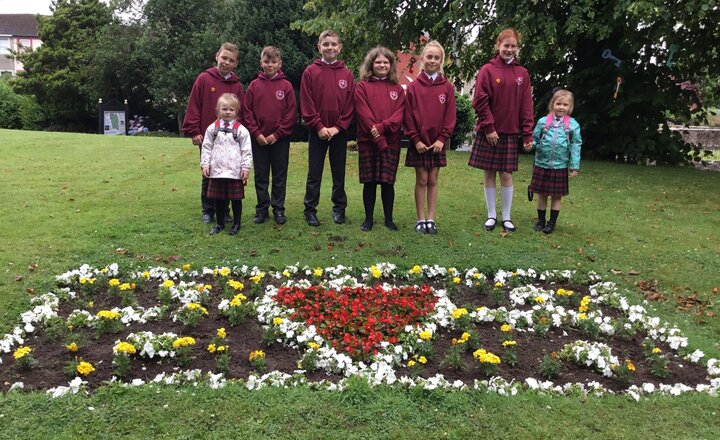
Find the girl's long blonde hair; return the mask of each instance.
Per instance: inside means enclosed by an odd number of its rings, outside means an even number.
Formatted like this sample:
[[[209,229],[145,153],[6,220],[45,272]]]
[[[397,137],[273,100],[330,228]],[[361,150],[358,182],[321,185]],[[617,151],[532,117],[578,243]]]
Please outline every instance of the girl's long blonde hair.
[[[440,65],[439,73],[444,77],[444,72],[443,68],[445,61],[445,51],[441,44],[436,40],[431,40],[425,44],[421,53],[421,60],[419,66],[420,69],[424,71],[424,64],[422,61],[425,51],[430,47],[434,47],[438,49],[441,53],[441,57],[442,59]]]

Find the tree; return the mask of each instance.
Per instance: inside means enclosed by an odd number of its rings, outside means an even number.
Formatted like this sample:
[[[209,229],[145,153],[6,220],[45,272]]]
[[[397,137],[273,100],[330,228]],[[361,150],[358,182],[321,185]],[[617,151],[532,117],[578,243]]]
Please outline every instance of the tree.
[[[98,95],[91,85],[95,81],[92,73],[93,53],[98,31],[112,21],[112,12],[105,4],[98,0],[56,0],[51,7],[53,16],[38,16],[39,37],[44,43],[36,50],[22,53],[17,56],[23,62],[25,71],[12,86],[21,93],[35,95],[45,114],[50,128],[61,129],[89,130],[95,126],[94,111]]]
[[[356,56],[377,42],[393,47],[401,47],[425,30],[444,44],[454,61],[446,70],[468,81],[477,69],[493,55],[495,37],[502,28],[511,26],[519,29],[525,41],[520,58],[532,75],[536,115],[544,115],[552,89],[557,86],[568,87],[576,94],[575,113],[583,128],[583,155],[607,159],[636,161],[653,160],[663,163],[676,163],[687,159],[690,149],[677,134],[669,131],[666,121],[668,114],[688,119],[704,120],[706,113],[693,84],[713,72],[718,63],[720,34],[716,25],[720,18],[720,10],[712,1],[692,0],[681,3],[669,0],[632,1],[628,0],[580,0],[572,2],[553,0],[494,1],[482,3],[454,0],[428,2],[424,0],[385,1],[381,0],[310,0],[305,8],[316,15],[298,24],[309,33],[330,25],[344,34],[346,45]],[[601,55],[606,50],[622,61],[619,67]],[[613,98],[619,76],[622,82],[617,98]],[[668,63],[672,47],[674,49],[672,62]]]

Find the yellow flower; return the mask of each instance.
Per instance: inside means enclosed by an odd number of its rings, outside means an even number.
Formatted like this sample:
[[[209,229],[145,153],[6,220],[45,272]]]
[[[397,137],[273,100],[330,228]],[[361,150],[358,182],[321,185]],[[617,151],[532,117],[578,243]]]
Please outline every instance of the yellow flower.
[[[542,296],[538,296],[534,298],[534,301],[539,304],[543,304],[545,301],[545,300]]]
[[[175,285],[173,281],[169,279],[167,279],[162,283],[162,287],[169,288],[173,287]]]
[[[375,264],[370,267],[370,271],[373,278],[380,278],[382,275],[382,273]]]
[[[94,284],[94,283],[96,279],[94,278],[81,277],[79,280],[80,284]]]
[[[76,371],[80,374],[84,376],[88,376],[91,373],[95,371],[95,368],[90,363],[85,361],[82,361],[78,363],[76,367]]]
[[[135,288],[135,284],[133,283],[122,283],[119,287],[120,290],[123,291],[132,290]]]
[[[480,279],[482,276],[482,274],[478,272],[477,272],[473,274],[473,278],[478,279]]]
[[[222,345],[217,347],[217,351],[220,352],[227,351],[225,350],[229,347],[225,345]]]
[[[120,342],[115,346],[113,350],[117,353],[122,353],[130,355],[136,353],[136,348],[131,344],[127,342]]]
[[[481,363],[498,364],[500,363],[500,358],[497,356],[483,349],[478,349],[473,353],[473,357]]]
[[[265,357],[265,353],[261,350],[255,350],[257,351],[252,351],[249,356],[249,360],[250,362],[254,362],[256,360],[264,359]]]
[[[27,346],[20,346],[14,351],[13,355],[16,360],[17,360],[21,359],[32,352],[31,348]]]
[[[221,276],[225,277],[231,274],[231,269],[227,267],[222,267],[218,272]]]
[[[414,275],[417,275],[421,273],[422,272],[422,268],[418,265],[414,265],[410,270],[409,272]]]
[[[422,364],[426,364],[427,362],[427,360],[425,356],[419,356],[417,359],[418,362]]]
[[[517,342],[513,340],[506,340],[508,341],[504,341],[502,345],[503,345],[504,347],[513,346],[517,345]]]
[[[120,318],[120,313],[116,311],[108,310],[101,310],[95,315],[99,318],[109,320],[116,320]]]
[[[459,284],[461,282],[461,278],[460,278],[456,276],[456,278],[455,276],[452,280],[452,282],[455,284]]]
[[[407,365],[410,369],[411,368],[416,365],[416,362],[412,359],[408,361]]]
[[[193,311],[197,310],[201,312],[201,314],[206,315],[208,314],[207,309],[202,306],[201,304],[197,303],[189,303],[185,306],[188,310]]]
[[[287,278],[288,278],[292,275],[291,274],[288,270],[284,270],[282,273],[283,276]]]
[[[464,332],[461,336],[460,340],[457,342],[465,344],[470,338],[471,336],[471,334],[467,332]]]
[[[419,335],[420,339],[424,340],[425,341],[430,340],[432,337],[432,332],[429,330],[422,330]]]
[[[232,307],[239,307],[242,305],[242,301],[246,300],[246,296],[241,293],[237,293],[230,302],[229,305]]]
[[[104,273],[103,274],[108,272],[110,270],[106,267],[103,267],[105,268],[99,270],[100,273]]]
[[[191,266],[190,264],[186,264],[182,265],[182,270],[187,272],[188,271],[190,270]]]
[[[512,331],[512,327],[508,324],[504,324],[500,327],[500,331],[503,332],[510,332]]]
[[[79,349],[78,345],[74,342],[73,342],[68,345],[65,346],[67,350],[74,353],[78,351]]]
[[[283,323],[283,319],[280,317],[274,317],[272,321],[273,325],[281,325]]]
[[[108,280],[108,285],[111,287],[116,287],[120,285],[121,284],[119,280],[115,278]]]
[[[559,288],[556,293],[557,295],[561,296],[565,295],[565,289],[561,288]]]
[[[312,350],[316,350],[321,346],[318,343],[314,342],[310,342],[306,345]]]
[[[208,345],[207,350],[210,353],[215,353],[215,352],[217,349],[216,344],[211,343],[211,344]]]
[[[654,349],[653,347],[652,353],[654,354],[658,354],[662,352],[662,351],[659,347],[655,347]]]
[[[467,309],[463,308],[457,308],[452,312],[452,316],[454,319],[458,319],[465,315],[468,315],[468,313]]]
[[[195,345],[195,339],[191,337],[180,337],[182,338],[177,338],[173,343],[173,348],[175,349]]]
[[[145,271],[141,273],[141,277],[147,280],[148,279],[150,278],[150,274],[149,271]]]
[[[226,332],[225,328],[219,328],[216,333],[219,338],[224,339],[226,338]]]
[[[501,288],[505,285],[501,282],[499,281],[495,283],[495,288]]]
[[[240,290],[244,289],[244,285],[242,282],[235,280],[230,280],[226,283],[235,290]]]
[[[249,278],[250,281],[257,285],[258,284],[259,284],[262,279],[265,275],[266,274],[262,272],[258,274]]]
[[[633,363],[628,359],[625,360],[625,361],[627,369],[632,372],[634,372],[636,369]]]
[[[578,316],[578,320],[583,320],[587,319],[587,315],[584,313],[579,313]]]
[[[319,267],[316,267],[313,271],[313,275],[318,277],[323,275],[323,269]]]

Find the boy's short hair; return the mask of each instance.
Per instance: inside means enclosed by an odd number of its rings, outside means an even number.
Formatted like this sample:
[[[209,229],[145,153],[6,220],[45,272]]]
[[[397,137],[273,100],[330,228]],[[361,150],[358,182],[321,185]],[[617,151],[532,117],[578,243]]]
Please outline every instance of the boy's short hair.
[[[319,43],[321,43],[324,38],[329,37],[333,37],[337,39],[339,43],[341,43],[339,34],[335,31],[331,29],[327,29],[323,31],[322,31],[319,37],[318,42]]]
[[[264,58],[277,59],[281,61],[282,60],[281,51],[277,47],[271,46],[267,46],[262,49],[261,54],[261,60]]]
[[[235,58],[239,58],[239,51],[238,47],[234,44],[229,42],[226,42],[222,44],[218,50],[218,53],[223,50],[226,50],[232,53],[237,57]]]
[[[567,114],[571,115],[574,108],[574,97],[573,93],[568,90],[564,89],[559,89],[554,92],[553,96],[552,96],[548,106],[548,110],[551,114],[553,111],[553,106],[555,102],[558,98],[565,97],[569,99],[570,103]]]
[[[223,93],[218,99],[216,106],[216,114],[219,115],[221,106],[224,104],[229,105],[233,107],[238,111],[240,110],[240,102],[236,94],[232,93]]]

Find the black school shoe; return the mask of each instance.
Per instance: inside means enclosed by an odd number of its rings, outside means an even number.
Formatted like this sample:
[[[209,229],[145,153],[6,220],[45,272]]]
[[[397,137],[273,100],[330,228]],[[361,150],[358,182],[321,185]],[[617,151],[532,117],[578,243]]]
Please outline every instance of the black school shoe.
[[[555,226],[555,222],[549,221],[548,221],[542,231],[545,234],[551,234],[554,230]]]
[[[508,219],[509,220],[504,220],[502,221],[502,225],[503,229],[507,232],[515,232],[517,229],[512,221]],[[509,224],[509,226],[507,225],[505,224]]]
[[[489,216],[484,225],[485,230],[489,231],[493,231],[495,229],[497,222],[496,218],[490,217]],[[493,221],[492,225],[488,225],[487,222],[487,221],[492,220],[494,220]]]
[[[438,231],[437,227],[434,221],[426,221],[425,223],[426,233],[431,235],[435,235],[439,232]]]
[[[257,212],[253,218],[253,223],[258,224],[264,223],[267,219],[268,217],[268,213],[266,212]]]
[[[235,235],[239,232],[240,226],[239,224],[234,224],[231,228],[228,233],[230,235]]]
[[[220,233],[224,228],[223,226],[217,225],[215,226],[214,226],[208,234],[210,236],[212,236]]]
[[[546,226],[546,220],[544,219],[539,219],[535,225],[534,228],[535,231],[543,231]]]
[[[321,224],[316,214],[312,213],[310,213],[305,215],[305,217],[306,221],[309,226],[317,227]]]
[[[346,217],[344,213],[342,212],[333,212],[332,214],[332,218],[335,224],[344,224],[346,221]]]
[[[285,224],[287,220],[286,219],[284,212],[274,212],[274,220],[276,224],[281,225]]]

